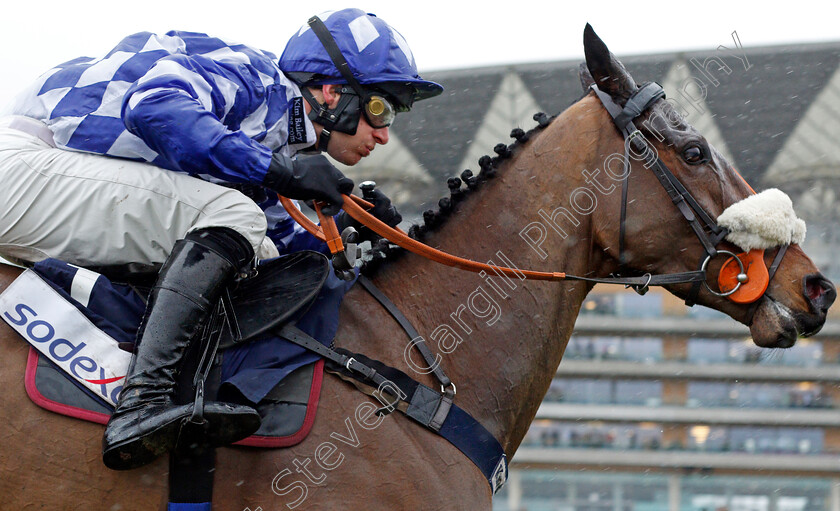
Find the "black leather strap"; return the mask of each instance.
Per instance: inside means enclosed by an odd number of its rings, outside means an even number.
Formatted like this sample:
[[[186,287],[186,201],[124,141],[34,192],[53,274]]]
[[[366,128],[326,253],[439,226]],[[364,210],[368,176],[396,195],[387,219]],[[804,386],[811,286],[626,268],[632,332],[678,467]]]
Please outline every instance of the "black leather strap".
[[[769,276],[768,281],[772,281],[773,278],[780,265],[789,245],[782,245],[779,249],[771,265],[768,269]]]
[[[416,421],[434,431],[439,431],[450,411],[453,403],[452,397],[435,391],[427,386],[417,383],[413,393],[408,395],[412,396],[409,405],[405,411],[405,414]]]
[[[236,344],[250,341],[286,322],[293,321],[305,313],[316,299],[330,271],[328,260],[323,254],[312,251],[300,251],[273,259],[258,266],[252,276],[237,281],[222,298],[230,328],[222,333],[221,348],[226,349]]]
[[[620,214],[619,233],[619,275],[625,275],[627,272],[627,262],[625,252],[626,220],[627,212],[628,193],[629,185],[629,168],[625,168],[624,177],[622,181]],[[629,167],[629,155],[626,150],[625,155],[625,165]]]
[[[342,354],[322,344],[318,341],[299,329],[295,325],[286,324],[276,332],[281,337],[317,354],[351,371],[359,374],[376,385],[380,385],[387,382],[387,379],[378,374],[376,370],[364,364],[353,357]]]
[[[220,302],[215,308],[200,335],[202,350],[188,350],[178,376],[178,381],[175,392],[175,401],[179,404],[194,402],[193,420],[198,420],[198,424],[186,420],[181,426],[176,447],[169,455],[169,473],[168,477],[169,497],[169,508],[174,508],[177,504],[197,506],[212,502],[216,458],[215,449],[211,446],[195,440],[205,434],[204,424],[200,424],[205,399],[216,400],[221,380],[221,364],[216,356],[222,330],[225,329],[225,305]]]
[[[453,393],[448,391],[441,394],[415,380],[401,371],[360,354],[347,353],[353,357],[360,359],[364,364],[374,368],[402,392],[394,406],[408,417],[438,434],[460,450],[483,472],[494,494],[507,479],[507,461],[503,448],[496,438],[478,421],[468,413],[453,403]],[[377,396],[366,382],[362,382],[343,367],[336,368],[327,364],[327,370],[352,383],[363,392],[379,400],[382,396]]]
[[[321,19],[316,16],[314,16],[307,21],[309,25],[325,49],[339,72],[342,76],[360,97],[364,97],[364,91],[361,85],[353,74],[349,65],[337,45],[334,39]]]
[[[614,116],[614,122],[623,132],[626,125],[631,122],[640,115],[655,101],[665,96],[665,92],[660,85],[654,82],[648,82],[634,92],[618,115]]]
[[[622,283],[641,292],[646,291],[648,286],[693,282],[686,303],[693,303],[705,277],[705,271],[685,272],[676,274],[635,277],[623,277],[628,271],[628,262],[625,254],[626,218],[630,168],[629,149],[631,145],[641,154],[646,156],[646,165],[658,180],[689,225],[704,248],[705,254],[701,262],[708,256],[713,257],[717,252],[716,246],[728,233],[714,221],[658,156],[652,153],[636,135],[638,131],[633,121],[655,102],[665,96],[663,88],[654,82],[650,82],[637,89],[622,108],[607,94],[594,85],[590,86],[613,119],[615,124],[625,139],[625,156],[619,229],[619,276],[602,279],[576,279],[608,283]],[[648,283],[631,282],[639,279],[646,279]]]
[[[451,391],[439,393],[415,381],[400,371],[359,354],[350,353],[345,350],[334,350],[322,344],[294,326],[286,325],[276,333],[282,337],[322,356],[333,363],[333,368],[372,386],[381,392],[392,390],[395,384],[402,395],[395,395],[395,401],[390,405],[378,410],[384,413],[390,413],[397,409],[397,404],[409,396],[408,406],[404,413],[434,431],[439,431],[451,409],[454,395]],[[415,389],[420,390],[419,395]]]
[[[661,286],[681,283],[698,282],[702,282],[705,278],[705,272],[699,270],[695,271],[656,275],[646,274],[641,276],[629,277],[612,277],[594,278],[577,276],[566,274],[566,280],[576,280],[596,283],[615,284],[619,284],[631,287],[636,287],[645,288],[651,286]]]
[[[359,275],[358,281],[390,314],[394,318],[407,334],[411,340],[413,345],[417,348],[424,360],[428,368],[432,368],[432,372],[444,388],[448,387],[452,383],[449,377],[444,373],[439,360],[431,351],[428,347],[424,339],[416,330],[411,323],[402,313],[396,305],[367,278],[363,275]]]

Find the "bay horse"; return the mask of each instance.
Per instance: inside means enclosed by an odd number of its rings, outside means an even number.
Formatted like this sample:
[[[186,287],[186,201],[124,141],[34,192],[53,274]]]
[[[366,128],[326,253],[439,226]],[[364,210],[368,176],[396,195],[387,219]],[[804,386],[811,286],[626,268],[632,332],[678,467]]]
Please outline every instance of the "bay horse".
[[[217,450],[214,508],[226,510],[337,509],[491,509],[491,490],[481,471],[448,442],[397,413],[378,418],[368,415],[372,400],[337,378],[325,377],[320,406],[311,434],[299,445],[279,451],[231,447]],[[474,416],[499,440],[509,458],[516,452],[558,367],[582,303],[594,284],[587,282],[536,282],[467,273],[408,255],[383,265],[372,279],[402,310],[438,354],[440,363],[457,386],[456,404]],[[619,268],[619,217],[621,194],[605,174],[593,174],[611,154],[624,152],[624,141],[598,97],[591,91],[545,126],[535,130],[499,164],[496,175],[458,204],[458,213],[429,234],[426,241],[437,248],[477,260],[499,262],[499,253],[520,267],[604,278]],[[165,508],[168,465],[165,458],[128,473],[108,470],[101,462],[102,427],[49,413],[32,404],[21,389],[28,346],[4,324],[0,328],[0,411],[0,505],[3,509],[102,510],[144,510]],[[767,291],[753,309],[701,289],[696,301],[749,325],[755,344],[765,347],[789,347],[800,337],[818,332],[835,295],[832,287],[798,245],[790,246]],[[640,162],[632,161],[624,242],[625,266],[637,271],[664,274],[695,270],[703,252],[701,244],[654,176]],[[712,217],[752,193],[730,164],[660,98],[637,120],[664,162]],[[344,299],[336,345],[368,355],[400,369],[429,386],[437,386],[416,359],[406,358],[408,339],[396,323],[365,291],[354,288]],[[594,32],[587,26],[584,43],[588,72],[582,75],[586,85],[592,82],[619,104],[624,104],[637,85]],[[573,191],[588,186],[598,205],[562,225],[564,236],[552,227],[537,251],[518,234],[533,222],[546,221],[539,211],[572,210]],[[5,288],[21,270],[6,266],[0,269],[0,288]],[[690,284],[666,285],[679,298],[688,296]],[[716,275],[723,257],[710,263],[709,275]],[[655,116],[675,122],[644,124]],[[719,247],[739,251],[724,241]],[[651,125],[663,138],[652,136]]]

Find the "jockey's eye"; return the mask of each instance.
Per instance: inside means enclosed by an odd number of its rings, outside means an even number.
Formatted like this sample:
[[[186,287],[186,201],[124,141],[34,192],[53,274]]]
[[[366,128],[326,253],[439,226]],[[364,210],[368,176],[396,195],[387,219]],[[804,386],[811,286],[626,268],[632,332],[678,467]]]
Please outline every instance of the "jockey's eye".
[[[701,146],[697,145],[690,145],[684,149],[682,153],[682,157],[686,163],[693,165],[698,165],[704,163],[709,160],[705,156],[704,152]]]

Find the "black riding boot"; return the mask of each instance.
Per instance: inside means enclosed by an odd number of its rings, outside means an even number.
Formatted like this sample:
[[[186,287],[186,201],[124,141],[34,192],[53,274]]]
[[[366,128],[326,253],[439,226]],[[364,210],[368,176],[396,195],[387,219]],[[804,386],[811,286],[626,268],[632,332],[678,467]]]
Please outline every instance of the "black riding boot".
[[[148,302],[145,316],[138,335],[137,351],[131,362],[125,384],[115,411],[108,422],[103,439],[103,462],[111,469],[131,469],[147,464],[160,455],[174,448],[181,425],[192,415],[194,404],[176,405],[173,401],[177,374],[183,357],[192,340],[198,344],[201,331],[222,292],[240,267],[253,257],[253,251],[241,235],[229,229],[206,229],[192,233],[178,242],[161,270]],[[256,431],[261,423],[258,413],[250,407],[217,402],[206,402],[204,409],[206,437],[202,440],[213,445],[224,445],[243,439]]]

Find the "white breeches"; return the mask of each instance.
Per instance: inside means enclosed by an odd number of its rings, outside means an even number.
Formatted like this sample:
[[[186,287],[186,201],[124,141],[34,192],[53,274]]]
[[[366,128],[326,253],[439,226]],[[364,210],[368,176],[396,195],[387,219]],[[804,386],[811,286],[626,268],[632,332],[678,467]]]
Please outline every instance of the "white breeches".
[[[251,244],[260,259],[275,257],[278,249],[265,236],[267,226],[264,213],[255,203],[238,191],[145,163],[59,149],[50,144],[49,131],[43,123],[26,118],[8,117],[0,119],[0,256],[31,263],[51,256],[78,265],[114,265],[132,262],[148,264],[163,263],[177,241],[193,230],[211,227],[228,227],[243,235]]]

